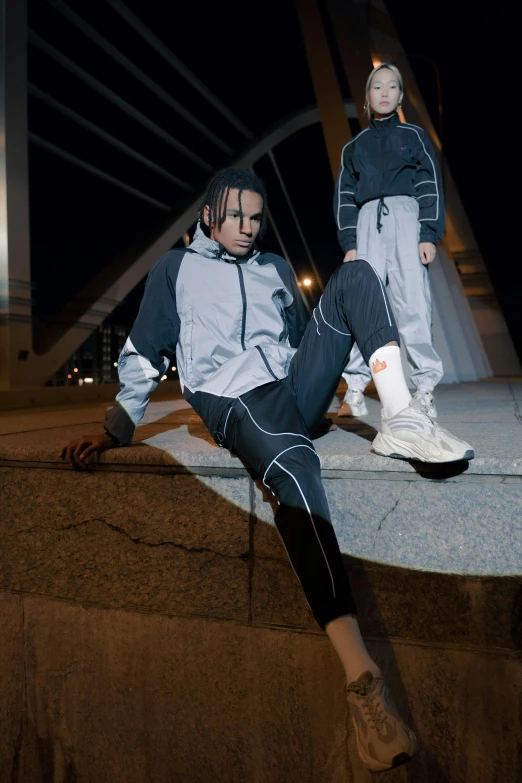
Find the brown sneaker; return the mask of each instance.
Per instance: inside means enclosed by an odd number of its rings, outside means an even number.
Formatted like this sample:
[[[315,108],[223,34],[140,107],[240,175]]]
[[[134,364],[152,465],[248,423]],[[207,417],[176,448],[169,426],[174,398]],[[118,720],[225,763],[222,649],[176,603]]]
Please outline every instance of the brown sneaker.
[[[419,751],[419,743],[414,733],[401,719],[392,700],[383,677],[374,677],[371,672],[364,672],[358,679],[349,685],[347,697],[356,733],[357,745],[360,758],[369,770],[374,772],[385,771],[409,761]]]

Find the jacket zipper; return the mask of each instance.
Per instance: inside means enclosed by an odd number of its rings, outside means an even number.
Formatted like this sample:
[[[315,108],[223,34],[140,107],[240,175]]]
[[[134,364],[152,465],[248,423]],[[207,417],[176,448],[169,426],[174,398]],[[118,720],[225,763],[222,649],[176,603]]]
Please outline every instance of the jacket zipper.
[[[244,282],[243,273],[241,268],[236,262],[236,266],[238,273],[243,306],[242,322],[241,335],[241,342],[242,350],[246,351],[245,340],[246,322],[247,304],[245,287]]]
[[[246,351],[245,341],[246,321],[247,304],[243,273],[241,267],[236,263],[239,278],[243,307],[241,338],[241,344],[243,351]],[[267,369],[275,380],[279,380],[271,368],[260,346],[255,346],[262,358]]]
[[[384,187],[385,172],[384,171],[384,164],[383,139],[379,130],[379,136],[381,156],[381,195],[382,195]]]

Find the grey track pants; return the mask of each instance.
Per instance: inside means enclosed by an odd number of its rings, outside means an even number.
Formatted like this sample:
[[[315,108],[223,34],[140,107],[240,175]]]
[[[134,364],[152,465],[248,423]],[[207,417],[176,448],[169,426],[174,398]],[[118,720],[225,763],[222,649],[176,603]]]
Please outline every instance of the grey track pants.
[[[357,257],[370,263],[384,283],[388,282],[388,293],[402,340],[405,346],[413,385],[420,390],[432,390],[441,379],[443,372],[442,363],[433,346],[432,331],[432,311],[428,268],[421,262],[418,249],[420,224],[418,203],[415,199],[405,196],[385,197],[380,220],[382,227],[380,233],[377,228],[379,207],[379,200],[368,202],[360,209],[357,227]],[[371,379],[370,371],[358,348],[355,344],[343,376],[351,390],[364,390]]]

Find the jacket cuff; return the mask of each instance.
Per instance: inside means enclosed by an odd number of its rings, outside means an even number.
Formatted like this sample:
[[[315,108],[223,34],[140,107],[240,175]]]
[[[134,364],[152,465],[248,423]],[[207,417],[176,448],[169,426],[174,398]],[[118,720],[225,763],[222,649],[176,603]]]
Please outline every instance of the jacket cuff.
[[[419,243],[426,242],[431,243],[435,245],[439,242],[442,237],[437,234],[433,230],[424,228],[426,229],[421,229],[419,237]]]
[[[115,447],[123,445],[112,433],[108,431],[107,427],[103,427],[106,434],[107,435],[111,438]]]
[[[132,441],[134,435],[135,427],[134,423],[130,417],[124,409],[119,403],[115,403],[113,407],[108,410],[106,414],[105,431],[110,436],[120,445],[129,445]]]
[[[351,250],[356,250],[357,246],[356,237],[356,232],[339,232],[339,242],[342,250],[345,254]]]

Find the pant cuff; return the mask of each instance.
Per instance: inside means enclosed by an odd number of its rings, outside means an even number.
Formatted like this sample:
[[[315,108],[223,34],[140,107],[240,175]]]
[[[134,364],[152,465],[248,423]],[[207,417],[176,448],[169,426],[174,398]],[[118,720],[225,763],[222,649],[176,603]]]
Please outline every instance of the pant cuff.
[[[374,352],[393,341],[396,341],[400,347],[400,338],[398,330],[396,326],[386,326],[375,332],[367,339],[363,345],[359,345],[358,343],[360,351],[367,365],[369,365],[369,361]]]
[[[357,607],[352,597],[351,599],[344,601],[338,601],[326,610],[319,612],[314,612],[315,619],[323,630],[328,623],[334,620],[347,615],[358,615]]]

